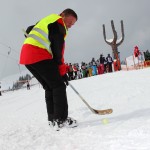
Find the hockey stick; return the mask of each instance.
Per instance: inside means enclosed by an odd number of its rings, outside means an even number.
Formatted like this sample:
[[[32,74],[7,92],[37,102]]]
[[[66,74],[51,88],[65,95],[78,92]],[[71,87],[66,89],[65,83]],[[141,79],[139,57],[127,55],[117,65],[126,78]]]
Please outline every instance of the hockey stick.
[[[110,114],[114,111],[111,109],[97,110],[93,109],[85,100],[73,86],[69,81],[69,85],[80,98],[91,111],[95,114],[101,115]]]

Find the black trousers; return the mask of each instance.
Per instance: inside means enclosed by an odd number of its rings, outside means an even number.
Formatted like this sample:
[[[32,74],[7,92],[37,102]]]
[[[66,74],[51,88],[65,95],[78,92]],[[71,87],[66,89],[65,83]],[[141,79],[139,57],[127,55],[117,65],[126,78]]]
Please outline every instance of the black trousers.
[[[27,65],[25,66],[41,84],[43,87],[45,91],[45,99],[47,108],[48,120],[51,121],[55,119],[65,120],[68,116],[68,105],[66,91],[66,86],[61,76],[60,75],[58,68],[58,66],[54,60],[45,60],[33,64]]]

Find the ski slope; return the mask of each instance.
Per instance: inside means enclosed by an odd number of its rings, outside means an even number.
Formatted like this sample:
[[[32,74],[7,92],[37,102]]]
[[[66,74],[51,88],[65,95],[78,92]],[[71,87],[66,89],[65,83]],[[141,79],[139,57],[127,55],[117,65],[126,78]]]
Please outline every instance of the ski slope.
[[[55,131],[48,126],[47,120],[46,107],[44,99],[44,91],[39,84],[31,87],[31,90],[23,89],[17,91],[4,93],[0,98],[0,150],[77,150],[146,150],[150,150],[150,76],[150,67],[145,69],[130,71],[123,71],[99,75],[79,80],[71,81],[72,84],[90,105],[92,108],[97,109],[113,108],[114,112],[112,114],[103,116],[93,114],[70,87],[67,87],[67,91],[69,107],[69,116],[78,120],[79,124],[77,128],[70,129],[64,128],[59,131]],[[109,123],[105,124],[101,121],[105,118],[109,119]]]

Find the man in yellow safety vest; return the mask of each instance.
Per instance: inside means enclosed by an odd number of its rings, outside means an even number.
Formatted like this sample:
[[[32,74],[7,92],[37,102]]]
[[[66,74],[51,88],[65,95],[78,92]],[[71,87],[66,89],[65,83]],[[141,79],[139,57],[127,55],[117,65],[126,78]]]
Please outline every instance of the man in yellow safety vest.
[[[68,105],[66,93],[66,87],[68,84],[68,77],[66,73],[66,66],[64,62],[65,39],[67,34],[68,29],[72,27],[78,19],[77,15],[74,10],[68,8],[64,10],[61,14],[52,14],[45,17],[38,22],[34,25],[28,28],[25,33],[26,38],[22,47],[20,57],[20,64],[26,65],[26,67],[42,85],[45,91],[45,98],[46,102],[47,110],[49,125],[57,130],[64,126],[73,127],[77,126],[77,121],[72,118],[68,117]]]

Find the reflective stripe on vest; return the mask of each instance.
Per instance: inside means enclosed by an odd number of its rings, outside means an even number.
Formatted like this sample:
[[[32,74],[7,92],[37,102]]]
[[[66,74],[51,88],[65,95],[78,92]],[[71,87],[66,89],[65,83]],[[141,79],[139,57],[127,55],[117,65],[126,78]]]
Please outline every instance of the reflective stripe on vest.
[[[34,39],[44,46],[49,52],[50,54],[51,52],[52,56],[53,56],[51,49],[50,50],[50,45],[51,43],[49,41],[48,36],[45,32],[38,28],[34,28],[31,30],[34,30],[40,34],[40,35],[44,37],[46,41],[45,41],[41,38],[38,36],[34,34],[28,34],[27,38],[28,37],[30,37]]]
[[[24,43],[25,44],[29,44],[40,47],[41,48],[46,49],[52,56],[53,57],[52,51],[50,46],[51,44],[51,43],[48,38],[48,26],[47,28],[48,24],[49,24],[54,22],[61,18],[62,17],[56,14],[51,14],[53,15],[50,15],[44,18],[35,25],[34,27],[27,36],[27,38]],[[67,34],[67,30],[65,24],[64,25],[64,26],[66,30],[66,34]],[[65,40],[65,37],[64,38]]]

